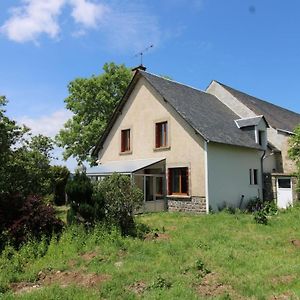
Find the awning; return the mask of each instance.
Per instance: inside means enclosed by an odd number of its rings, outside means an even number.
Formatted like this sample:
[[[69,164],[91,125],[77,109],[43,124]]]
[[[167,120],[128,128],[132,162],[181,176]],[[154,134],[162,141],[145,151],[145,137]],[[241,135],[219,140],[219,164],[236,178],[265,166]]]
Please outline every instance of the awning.
[[[97,166],[87,169],[86,174],[89,175],[107,175],[111,174],[115,172],[125,174],[130,174],[160,162],[166,159],[164,158],[157,158],[155,159],[141,159],[137,160],[121,161],[116,161],[110,162]]]

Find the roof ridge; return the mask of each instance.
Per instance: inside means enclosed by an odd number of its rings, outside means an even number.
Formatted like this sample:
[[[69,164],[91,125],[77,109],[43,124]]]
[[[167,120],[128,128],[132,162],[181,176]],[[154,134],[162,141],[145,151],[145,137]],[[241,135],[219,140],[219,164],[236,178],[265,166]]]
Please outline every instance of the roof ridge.
[[[198,88],[194,87],[184,83],[182,83],[178,81],[167,78],[163,78],[165,77],[149,72],[145,71],[140,71],[138,72],[143,73],[149,74],[151,75],[167,81],[169,81],[173,83],[187,87],[206,94],[214,96],[215,95],[213,95],[209,93],[204,90],[202,90]]]
[[[279,108],[280,109],[296,114],[300,116],[300,114],[292,110],[278,105],[266,100],[259,98],[256,96],[254,96],[246,92],[239,90],[227,85],[220,82],[216,80],[213,80],[224,87],[225,89],[228,88],[235,91],[239,93],[241,93],[247,96],[249,96],[263,102],[274,106]]]

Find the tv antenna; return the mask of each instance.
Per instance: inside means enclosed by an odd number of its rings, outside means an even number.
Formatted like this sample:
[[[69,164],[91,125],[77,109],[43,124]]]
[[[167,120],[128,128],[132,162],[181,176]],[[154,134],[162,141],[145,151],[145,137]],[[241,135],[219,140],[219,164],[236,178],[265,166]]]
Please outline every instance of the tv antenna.
[[[154,46],[152,43],[151,45],[147,47],[141,51],[134,55],[134,57],[136,57],[140,56],[141,66],[143,65],[143,57],[144,53],[148,51],[150,49],[154,47]]]

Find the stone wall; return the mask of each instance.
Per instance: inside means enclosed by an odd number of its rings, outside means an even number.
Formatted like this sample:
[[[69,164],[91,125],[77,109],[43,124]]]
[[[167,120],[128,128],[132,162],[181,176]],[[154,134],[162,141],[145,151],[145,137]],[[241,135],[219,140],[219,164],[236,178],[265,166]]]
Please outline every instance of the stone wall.
[[[264,176],[264,200],[277,200],[277,188],[276,184],[278,176],[279,177],[291,177],[292,183],[293,202],[295,203],[295,202],[300,200],[300,195],[298,189],[298,180],[296,176],[291,175],[287,174],[265,173]]]
[[[167,200],[168,206],[168,210],[171,212],[188,212],[202,214],[202,213],[206,213],[206,201],[205,197],[193,197],[185,199],[179,198],[169,198],[168,196],[168,202]]]

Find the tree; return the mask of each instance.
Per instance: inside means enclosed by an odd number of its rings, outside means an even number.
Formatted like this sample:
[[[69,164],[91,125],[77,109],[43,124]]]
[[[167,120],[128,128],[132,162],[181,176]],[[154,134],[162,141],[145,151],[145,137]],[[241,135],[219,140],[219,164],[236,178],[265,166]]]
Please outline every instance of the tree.
[[[131,235],[135,233],[135,225],[133,215],[135,210],[136,210],[142,205],[143,199],[143,192],[131,182],[131,180],[129,176],[114,173],[98,183],[98,194],[102,195],[104,205],[105,219],[107,224],[116,226],[120,229],[123,236],[127,235]]]
[[[59,146],[64,148],[64,158],[66,159],[72,156],[77,158],[79,162],[86,160],[90,160],[90,151],[96,142],[103,133],[109,119],[118,103],[121,99],[131,79],[132,75],[131,70],[123,65],[117,65],[113,63],[106,63],[103,67],[104,73],[97,76],[93,76],[89,78],[78,78],[70,82],[68,86],[69,96],[65,99],[66,107],[73,113],[73,117],[66,122],[63,128],[56,137],[56,141]]]
[[[70,175],[70,173],[67,167],[63,166],[51,166],[50,170],[51,176],[51,182],[52,190],[54,197],[54,203],[57,205],[64,205],[66,201],[66,195],[65,190],[68,179]]]
[[[288,152],[291,159],[295,161],[299,169],[300,167],[300,125],[296,127],[294,131],[294,135],[290,137],[289,142],[290,147]]]
[[[49,174],[51,154],[53,147],[53,142],[50,138],[40,135],[32,137],[29,129],[24,126],[18,126],[15,121],[9,119],[5,114],[5,106],[7,105],[7,101],[5,97],[0,97],[0,184],[0,196],[6,194],[21,194],[25,196],[31,194],[45,195],[45,194],[49,193],[50,185],[50,178]]]

